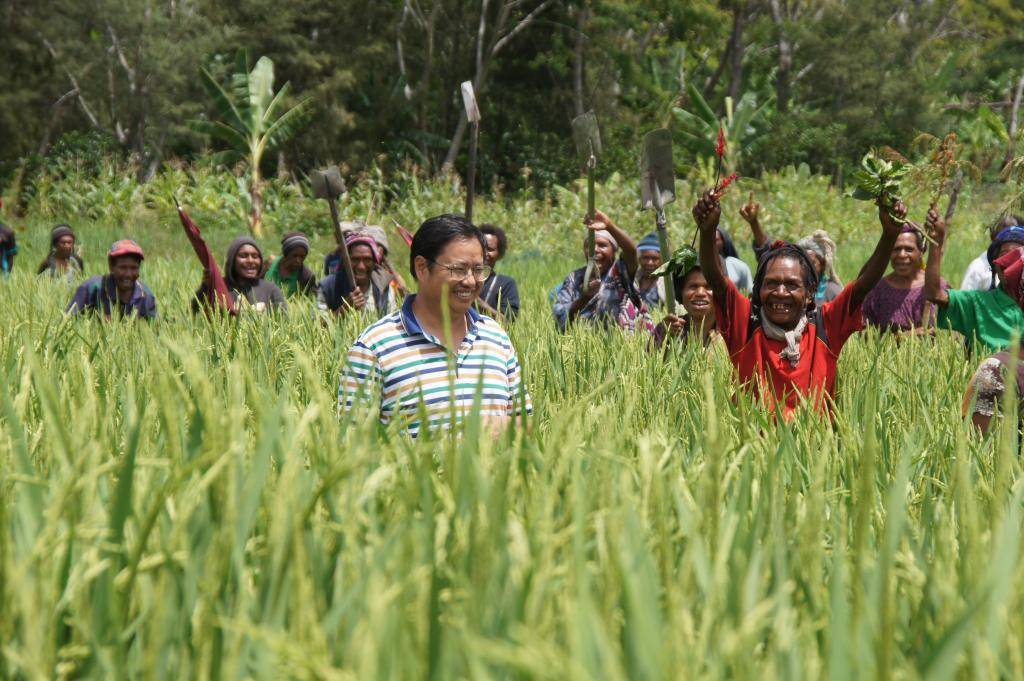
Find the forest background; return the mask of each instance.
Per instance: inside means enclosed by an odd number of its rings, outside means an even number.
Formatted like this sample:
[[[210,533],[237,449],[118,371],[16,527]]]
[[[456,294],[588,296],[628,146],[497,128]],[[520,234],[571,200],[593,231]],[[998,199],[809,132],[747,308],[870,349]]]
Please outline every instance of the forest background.
[[[597,111],[606,145],[599,173],[635,173],[639,135],[664,125],[673,131],[678,169],[685,172],[711,156],[714,130],[706,116],[737,119],[729,130],[733,167],[746,176],[803,164],[840,187],[868,148],[890,145],[909,155],[916,136],[957,131],[964,152],[989,181],[996,181],[1015,151],[1024,78],[1024,3],[1020,0],[590,0],[390,0],[383,2],[301,0],[218,2],[207,0],[0,0],[0,192],[23,209],[31,202],[37,181],[99,159],[124,161],[144,184],[169,163],[194,162],[218,149],[188,122],[216,115],[199,77],[201,67],[222,80],[228,79],[238,50],[273,59],[277,86],[290,81],[289,105],[311,99],[302,131],[262,158],[264,176],[301,182],[311,168],[335,162],[353,177],[404,175],[434,176],[465,165],[465,125],[458,83],[473,80],[483,115],[479,186],[495,195],[526,191],[541,196],[580,172],[571,149],[570,119],[588,108]]]

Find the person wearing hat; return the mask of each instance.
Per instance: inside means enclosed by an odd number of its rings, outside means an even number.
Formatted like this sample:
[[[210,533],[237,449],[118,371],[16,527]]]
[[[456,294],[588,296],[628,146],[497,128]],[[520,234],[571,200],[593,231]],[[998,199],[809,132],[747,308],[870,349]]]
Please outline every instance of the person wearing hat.
[[[389,259],[390,251],[389,242],[385,230],[381,227],[377,225],[367,225],[363,231],[372,237],[377,244],[381,255],[381,267],[391,274],[393,278],[391,284],[393,291],[397,296],[402,297],[408,295],[410,291],[399,271],[392,265]]]
[[[324,256],[324,275],[328,276],[342,269],[341,245]],[[350,233],[367,233],[368,227],[363,220],[352,220],[350,221],[340,221],[339,225],[343,236],[347,236]],[[384,240],[386,245],[386,237]]]
[[[307,236],[302,232],[294,231],[285,234],[282,239],[281,256],[272,262],[266,274],[266,279],[279,287],[286,296],[304,295],[311,296],[316,296],[317,281],[315,275],[305,264],[305,260],[310,250],[310,242]]]
[[[616,326],[628,332],[641,328],[653,332],[653,326],[645,304],[633,284],[639,265],[636,246],[629,236],[601,211],[595,211],[594,219],[586,222],[587,228],[595,234],[595,269],[589,282],[584,282],[587,267],[582,267],[568,274],[557,292],[552,310],[559,330],[564,332],[570,323],[582,320],[608,328]],[[621,256],[616,256],[621,248]]]
[[[492,271],[488,278],[483,283],[477,305],[479,310],[500,322],[513,321],[520,311],[520,301],[516,282],[512,277],[497,273],[495,269],[497,262],[503,258],[507,250],[508,242],[504,230],[494,224],[483,224],[479,228],[485,239],[485,261]]]
[[[969,350],[977,342],[993,353],[1010,347],[1011,339],[1024,333],[1024,299],[1018,297],[1016,291],[1007,290],[1008,283],[1000,280],[1000,259],[1024,246],[1024,228],[1010,227],[999,232],[988,248],[987,259],[992,266],[991,281],[999,281],[998,285],[985,290],[946,290],[942,288],[941,267],[947,233],[945,222],[937,218],[930,225],[930,236],[936,244],[929,251],[925,273],[925,296],[938,306],[937,328],[957,331],[964,336]]]
[[[666,299],[664,281],[664,277],[652,275],[662,264],[662,257],[659,240],[656,233],[650,233],[641,239],[637,244],[637,249],[639,261],[639,269],[634,283],[639,294],[644,299],[649,309],[654,309]]]
[[[84,263],[81,257],[75,252],[76,236],[71,227],[65,224],[56,226],[51,232],[51,247],[49,253],[37,269],[37,275],[43,275],[72,282],[84,271]]]
[[[969,264],[963,277],[960,290],[985,290],[993,288],[999,283],[994,279],[992,264],[993,260],[990,256],[991,244],[1000,239],[1000,250],[1002,250],[1002,244],[1011,242],[1015,240],[1018,245],[1024,245],[1024,237],[1019,233],[1009,232],[1003,233],[1007,230],[1015,227],[1024,229],[1024,217],[1017,215],[1004,215],[989,226],[990,245]]]
[[[321,280],[317,295],[318,308],[325,313],[343,314],[353,310],[370,310],[378,317],[382,317],[398,309],[401,297],[393,285],[393,275],[382,266],[383,258],[378,244],[369,233],[351,231],[344,233],[355,280],[355,287],[350,283],[343,267]]]
[[[13,267],[14,259],[18,251],[17,247],[16,238],[14,231],[1,222],[0,225],[0,275],[4,276],[8,276]]]
[[[88,311],[101,314],[109,320],[116,312],[119,317],[134,316],[145,319],[152,319],[158,316],[155,297],[149,288],[138,279],[144,255],[140,246],[132,239],[123,239],[113,243],[108,253],[109,274],[92,276],[78,287],[66,310],[67,314],[80,314]]]
[[[240,236],[233,240],[228,247],[224,270],[224,279],[236,308],[258,312],[277,311],[285,312],[287,308],[284,296],[280,288],[272,282],[262,278],[264,257],[262,251],[256,241],[248,236]],[[208,275],[204,275],[204,279],[192,302],[192,312],[199,312],[206,303],[201,301],[211,300],[213,296],[208,294],[208,288],[211,284],[208,280]]]

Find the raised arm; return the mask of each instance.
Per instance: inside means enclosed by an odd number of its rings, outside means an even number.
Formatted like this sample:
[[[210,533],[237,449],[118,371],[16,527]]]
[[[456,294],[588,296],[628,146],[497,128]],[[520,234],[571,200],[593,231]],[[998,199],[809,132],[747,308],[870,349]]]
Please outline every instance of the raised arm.
[[[852,305],[859,305],[879,281],[884,274],[889,262],[893,248],[901,230],[901,220],[906,217],[906,206],[899,200],[892,209],[893,216],[885,205],[879,204],[879,218],[882,228],[882,232],[874,251],[862,268],[857,278],[852,284],[853,289],[851,299]]]
[[[928,253],[925,274],[924,295],[930,301],[940,306],[946,306],[949,302],[949,296],[946,290],[941,286],[941,266],[946,236],[946,224],[933,205],[927,215],[926,225],[929,235],[934,242]]]
[[[718,254],[716,246],[716,236],[721,214],[721,206],[713,190],[709,189],[699,199],[692,210],[693,216],[699,231],[699,250],[700,262],[703,273],[711,288],[716,300],[724,300],[727,288],[727,279],[722,267],[722,261]]]
[[[603,223],[603,228],[607,230],[617,242],[621,252],[621,257],[627,268],[628,277],[631,279],[635,276],[639,266],[639,261],[636,246],[628,234],[618,227],[606,214],[599,210],[595,210],[594,223]]]
[[[764,249],[768,242],[768,237],[759,221],[759,215],[760,205],[753,200],[753,192],[751,192],[748,198],[748,202],[740,209],[740,216],[747,222],[751,229],[752,237],[752,245],[755,253]]]

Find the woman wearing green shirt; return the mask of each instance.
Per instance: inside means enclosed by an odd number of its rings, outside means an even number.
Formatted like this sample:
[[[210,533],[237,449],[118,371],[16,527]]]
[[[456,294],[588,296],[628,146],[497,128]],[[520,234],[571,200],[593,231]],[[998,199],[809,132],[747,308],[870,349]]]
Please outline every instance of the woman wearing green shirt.
[[[266,279],[276,284],[287,297],[299,295],[315,296],[317,287],[316,277],[304,263],[310,249],[310,243],[308,237],[301,232],[287,232],[282,239],[282,255],[273,261],[265,275]]]
[[[1004,289],[1006,285],[1001,279],[998,286],[985,290],[942,290],[941,285],[941,265],[946,235],[946,225],[933,207],[928,213],[927,226],[937,246],[929,251],[925,280],[925,296],[939,307],[937,323],[938,328],[950,328],[964,335],[969,349],[973,347],[975,339],[990,351],[999,351],[1008,347],[1013,337],[1024,335],[1024,310],[1014,297]],[[997,261],[1002,255],[1024,246],[1024,229],[1011,228],[999,233],[988,250],[988,258],[997,274],[1001,274]]]

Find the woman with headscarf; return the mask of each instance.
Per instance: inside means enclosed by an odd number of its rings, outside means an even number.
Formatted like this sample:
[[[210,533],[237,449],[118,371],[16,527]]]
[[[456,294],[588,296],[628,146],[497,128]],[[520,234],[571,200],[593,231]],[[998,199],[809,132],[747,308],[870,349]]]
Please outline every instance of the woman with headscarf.
[[[355,287],[350,283],[343,267],[320,281],[317,295],[318,307],[321,311],[342,314],[355,310],[370,310],[377,317],[382,317],[399,308],[400,301],[392,274],[382,266],[382,255],[376,240],[369,234],[351,231],[344,234],[355,281]]]
[[[1024,333],[1024,311],[1019,293],[1013,283],[1001,280],[1000,259],[1024,246],[1024,228],[1012,227],[1001,231],[991,243],[987,252],[987,259],[992,265],[992,280],[999,278],[999,285],[986,290],[946,290],[942,288],[941,265],[946,237],[946,226],[933,209],[929,213],[929,233],[936,245],[929,251],[925,275],[925,296],[938,306],[937,326],[959,332],[965,337],[968,348],[972,348],[976,340],[990,351],[997,352],[1008,347],[1013,337]]]
[[[700,341],[702,345],[707,346],[719,336],[716,330],[716,322],[712,290],[699,265],[695,265],[681,275],[673,276],[676,301],[682,305],[686,314],[681,316],[670,314],[656,327],[655,334],[656,344],[661,345],[668,339],[683,340],[694,339]]]
[[[796,245],[804,250],[815,269],[818,281],[818,288],[814,296],[817,305],[834,300],[844,287],[834,267],[837,247],[826,231],[820,229],[797,241]],[[764,230],[759,221],[760,204],[753,201],[753,193],[740,211],[741,217],[749,224],[752,234],[752,246],[756,257],[760,259],[774,241]]]
[[[76,236],[71,227],[65,224],[56,226],[51,232],[51,247],[47,256],[41,263],[37,270],[37,275],[46,275],[53,278],[74,281],[84,270],[84,263],[81,257],[75,252]]]
[[[777,242],[760,258],[750,299],[743,295],[725,275],[714,243],[721,212],[718,193],[708,189],[692,210],[700,232],[700,260],[704,274],[714,294],[717,328],[725,343],[741,384],[754,393],[769,410],[786,418],[802,405],[808,404],[818,409],[826,408],[835,386],[837,360],[847,339],[861,327],[861,306],[866,296],[882,276],[901,225],[898,220],[907,211],[902,203],[878,209],[882,232],[874,251],[854,281],[847,285],[836,299],[818,308],[813,300],[818,284],[816,271],[803,249],[793,244]]]
[[[641,239],[637,244],[639,267],[634,283],[638,293],[649,309],[654,309],[665,300],[665,277],[652,275],[662,264],[663,260],[660,248],[660,242],[656,233],[650,233]]]
[[[989,259],[988,248],[970,263],[965,272],[961,285],[959,290],[986,290],[995,287],[997,282],[993,281],[992,263]],[[989,228],[990,243],[995,241],[1004,230],[1015,227],[1024,229],[1024,217],[1017,215],[1004,215],[991,224]],[[1019,243],[1024,246],[1024,236]]]
[[[228,247],[224,270],[224,278],[237,310],[249,310],[257,312],[277,311],[286,312],[287,306],[282,291],[275,283],[262,278],[264,256],[261,249],[255,240],[247,236],[240,236],[233,240]],[[205,303],[201,302],[215,298],[208,290],[210,285],[205,275],[203,283],[196,293],[192,303],[193,312],[199,311]]]
[[[266,279],[279,287],[286,296],[304,295],[315,296],[317,285],[316,277],[310,269],[304,264],[310,250],[310,241],[304,233],[296,231],[285,233],[282,239],[281,256],[272,262],[266,274]]]
[[[582,320],[609,328],[615,325],[630,333],[639,326],[649,331],[653,330],[646,307],[632,283],[639,265],[636,247],[628,235],[623,231],[603,212],[595,210],[595,218],[586,225],[595,235],[595,269],[589,282],[584,282],[587,267],[582,267],[568,274],[557,293],[553,308],[553,313],[559,330],[565,331],[570,323]]]
[[[934,304],[928,302],[924,294],[925,274],[923,267],[923,259],[927,245],[920,225],[909,222],[903,226],[892,251],[890,259],[893,271],[883,278],[868,295],[863,304],[863,316],[866,323],[879,328],[883,332],[913,331],[934,326],[936,312]],[[950,287],[944,279],[939,283],[945,290]]]
[[[1018,397],[1018,409],[1024,408],[1024,346],[1018,344],[1015,359],[1009,349],[996,353],[982,361],[969,383],[963,403],[963,416],[970,416],[973,424],[983,433],[989,433],[992,418],[997,415],[1002,405],[1007,381],[1011,368],[1015,365],[1016,393]],[[995,260],[994,267],[999,272],[1001,289],[1020,306],[1024,306],[1024,247],[1019,247],[1005,253]]]

